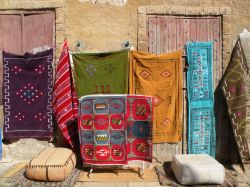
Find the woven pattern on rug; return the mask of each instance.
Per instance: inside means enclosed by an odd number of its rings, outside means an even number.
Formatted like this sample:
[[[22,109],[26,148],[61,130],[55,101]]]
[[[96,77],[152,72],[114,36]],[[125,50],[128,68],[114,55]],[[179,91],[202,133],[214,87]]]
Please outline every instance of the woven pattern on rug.
[[[245,71],[247,68],[246,59],[239,39],[238,39],[232,52],[230,61],[223,78],[222,87],[223,94],[225,98],[227,105],[228,113],[231,123],[233,131],[234,137],[236,141],[240,157],[243,163],[250,160],[249,150],[246,137],[246,110],[247,104],[246,106],[247,97],[246,82]]]
[[[182,137],[182,76],[183,72],[182,65],[182,52],[180,51],[175,52],[167,54],[163,54],[158,56],[148,53],[136,51],[131,51],[130,60],[130,94],[134,94],[149,95],[154,96],[154,114],[153,129],[152,133],[153,139],[153,143],[175,142],[179,142]]]
[[[128,73],[129,69],[128,54],[128,50],[117,51],[104,53],[78,53],[72,54],[72,57],[74,65],[74,79],[76,87],[77,96],[79,99],[83,96],[93,94],[124,94],[128,93]]]
[[[187,76],[188,100],[188,153],[197,154],[208,154],[215,157],[215,143],[216,139],[215,128],[214,107],[213,84],[213,67],[212,63],[213,55],[212,56],[213,47],[212,42],[191,42],[187,44],[188,69]]]
[[[152,160],[152,144],[151,140],[152,136],[151,132],[152,120],[152,99],[154,98],[147,96],[123,95],[94,95],[90,96],[81,97],[79,104],[80,104],[80,116],[78,125],[78,129],[80,130],[81,155],[85,164],[120,165],[127,164],[129,160],[141,160],[151,162]]]
[[[3,52],[3,61],[4,65],[3,70],[3,86],[4,120],[4,127],[3,131],[5,139],[32,138],[50,139],[52,136],[52,88],[53,72],[52,68],[53,54],[53,50],[51,49],[46,51],[34,54],[26,53],[22,56],[20,56]]]
[[[73,83],[69,58],[69,54],[67,42],[65,40],[63,47],[59,62],[58,62],[55,74],[56,74],[55,82],[54,86],[53,95],[53,99],[52,103],[53,111],[57,124],[61,130],[62,133],[64,137],[67,141],[67,143],[72,147],[76,146],[74,144],[73,137],[78,135],[77,134],[77,130],[76,132],[75,129],[73,121],[77,119],[78,117],[78,102],[75,90]]]
[[[7,180],[6,182],[11,184],[11,187],[21,187],[19,186],[26,187],[73,187],[77,179],[81,172],[81,170],[75,169],[74,169],[69,177],[65,180],[61,182],[48,182],[36,181],[30,180],[25,177],[25,169],[23,169],[21,170]]]

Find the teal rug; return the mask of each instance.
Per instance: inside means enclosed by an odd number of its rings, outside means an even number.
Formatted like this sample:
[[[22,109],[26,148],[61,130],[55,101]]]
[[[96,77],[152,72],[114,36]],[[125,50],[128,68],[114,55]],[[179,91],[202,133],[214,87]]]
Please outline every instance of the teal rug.
[[[191,42],[187,44],[188,69],[187,76],[188,100],[188,154],[208,154],[211,156],[215,157],[216,137],[215,129],[214,106],[213,81],[213,52],[212,54],[213,48],[212,42]]]

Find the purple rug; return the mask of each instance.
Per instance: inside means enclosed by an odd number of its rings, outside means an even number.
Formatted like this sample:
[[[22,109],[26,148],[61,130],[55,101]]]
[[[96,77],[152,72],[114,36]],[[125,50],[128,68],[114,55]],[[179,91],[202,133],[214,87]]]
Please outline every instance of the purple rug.
[[[3,133],[5,139],[34,138],[50,139],[52,136],[52,109],[51,105],[53,73],[52,67],[53,55],[53,49],[34,54],[25,53],[23,56],[20,56],[3,52],[3,92],[4,114],[4,124]]]

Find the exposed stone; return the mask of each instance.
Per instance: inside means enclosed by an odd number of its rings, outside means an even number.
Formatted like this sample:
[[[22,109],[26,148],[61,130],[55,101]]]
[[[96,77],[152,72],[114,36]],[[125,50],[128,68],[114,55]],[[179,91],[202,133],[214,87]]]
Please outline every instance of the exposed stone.
[[[138,50],[143,51],[148,51],[147,47],[147,43],[144,41],[138,41]]]
[[[231,8],[229,7],[221,7],[219,8],[220,12],[219,10],[220,14],[226,15],[230,15],[231,13]]]
[[[138,17],[138,28],[146,28],[146,15],[144,14],[139,14]]]
[[[47,142],[49,141],[41,141],[34,139],[28,138],[26,139],[21,139],[16,142],[14,142],[10,144],[3,144],[3,159],[22,160],[30,160],[45,148],[50,146],[54,146],[51,144]]]
[[[147,38],[145,37],[147,36],[146,29],[141,28],[139,29],[138,30],[138,38],[140,38],[140,41],[146,41]]]
[[[78,0],[81,2],[90,2],[94,4],[101,3],[99,4],[104,4],[119,5],[126,5],[127,1],[128,0]]]
[[[64,8],[60,8],[56,9],[56,21],[55,19],[56,23],[59,23],[64,24],[65,22],[65,13],[63,9]]]
[[[138,13],[141,14],[146,14],[146,7],[145,6],[141,6],[139,7],[138,8]]]
[[[4,0],[1,4],[0,9],[24,9],[45,8],[52,8],[61,7],[63,4],[63,0],[45,0],[47,1],[42,0],[38,0],[34,1],[30,0]]]

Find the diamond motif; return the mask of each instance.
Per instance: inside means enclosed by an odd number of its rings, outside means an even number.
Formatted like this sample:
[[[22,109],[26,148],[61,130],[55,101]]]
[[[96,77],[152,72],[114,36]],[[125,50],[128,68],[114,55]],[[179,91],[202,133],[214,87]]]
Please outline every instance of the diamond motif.
[[[96,67],[92,64],[90,64],[86,67],[85,71],[86,69],[86,71],[89,75],[90,76],[92,77],[92,75],[93,77],[96,71]]]
[[[155,94],[154,97],[154,106],[158,107],[156,106],[158,106],[164,101],[159,95]]]
[[[10,70],[13,71],[15,75],[16,75],[22,71],[22,69],[17,66],[15,66]]]
[[[15,119],[21,121],[25,118],[25,115],[20,112],[18,113],[13,117],[17,118]]]
[[[145,79],[151,75],[148,71],[144,70],[139,74]]]
[[[41,113],[39,113],[34,116],[34,117],[36,120],[41,122],[42,121],[47,118],[46,117],[46,116]]]
[[[35,70],[38,74],[42,74],[45,69],[42,65],[38,65],[35,69]]]
[[[164,126],[167,126],[171,124],[171,121],[167,118],[166,117],[162,123]]]
[[[36,101],[39,97],[43,95],[43,92],[36,89],[35,88],[33,85],[29,84],[27,84],[27,85],[20,89],[16,93],[16,95],[20,97],[21,99],[29,104],[30,104]]]
[[[160,75],[164,77],[165,78],[167,78],[171,76],[173,74],[167,70],[164,70]]]

